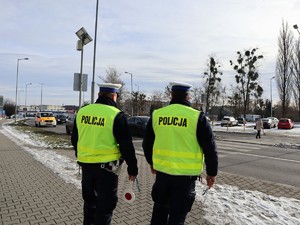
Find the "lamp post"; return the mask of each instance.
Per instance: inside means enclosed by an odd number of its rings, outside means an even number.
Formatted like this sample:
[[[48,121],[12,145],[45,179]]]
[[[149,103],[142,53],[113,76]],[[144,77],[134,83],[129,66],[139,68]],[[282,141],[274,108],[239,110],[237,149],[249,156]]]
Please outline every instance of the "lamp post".
[[[94,99],[95,85],[95,72],[96,56],[96,51],[97,35],[97,30],[98,14],[98,6],[99,0],[97,0],[96,5],[96,11],[95,26],[94,43],[94,47],[93,64],[93,74],[92,78],[91,93],[91,103],[94,103]]]
[[[32,85],[32,83],[29,83],[25,85],[25,108],[27,108],[27,87],[28,85]]]
[[[270,114],[272,118],[272,79],[276,78],[275,77],[274,75],[270,80],[270,102],[271,106],[270,109]]]
[[[79,87],[80,85],[79,92],[79,108],[81,108],[81,104],[82,100],[81,101],[82,91],[82,86],[83,82],[82,78],[83,60],[83,52],[84,46],[93,40],[83,27],[76,32],[76,34],[79,39],[77,43],[77,50],[80,51],[81,51],[81,65],[80,72]]]
[[[22,59],[17,59],[17,67],[16,82],[16,90],[15,103],[16,101],[15,110],[15,124],[16,122],[17,112],[18,100],[17,102],[18,98],[18,77],[19,65],[19,61],[22,60],[27,60],[30,58],[20,58]]]
[[[42,111],[42,106],[43,92],[43,87],[44,83],[39,83],[41,86],[41,98],[40,107],[40,111]]]
[[[124,73],[129,74],[130,74],[131,78],[131,116],[133,116],[133,96],[132,98],[133,88],[132,90],[133,86],[132,88],[133,84],[133,78],[131,77],[133,77],[132,73],[126,72]]]
[[[293,24],[293,28],[296,29],[300,36],[300,32],[296,23],[294,26]]]
[[[139,115],[139,85],[136,84],[134,85],[138,87],[137,101],[137,117]]]

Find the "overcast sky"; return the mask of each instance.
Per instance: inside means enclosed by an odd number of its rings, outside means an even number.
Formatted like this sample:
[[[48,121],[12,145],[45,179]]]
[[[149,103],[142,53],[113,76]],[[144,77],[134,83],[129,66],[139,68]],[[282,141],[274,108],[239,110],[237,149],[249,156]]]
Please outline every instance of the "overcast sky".
[[[223,83],[229,87],[230,83],[234,83],[234,73],[228,61],[236,59],[236,51],[259,47],[258,53],[265,55],[259,68],[260,76],[260,81],[265,91],[264,96],[270,99],[270,78],[275,75],[275,65],[278,47],[278,37],[283,21],[287,21],[296,39],[299,33],[291,27],[296,24],[300,25],[300,0],[272,0],[267,1],[255,0],[250,1],[242,0],[205,1],[201,0],[154,0],[150,1],[142,0],[99,0],[99,7],[95,82],[101,82],[98,76],[105,76],[105,71],[110,67],[114,67],[121,74],[127,90],[131,88],[130,75],[123,72],[127,71],[133,74],[133,91],[139,90],[149,94],[155,91],[163,90],[169,81],[184,81],[199,87],[202,83],[201,77],[206,68],[209,56],[213,55],[221,64]],[[96,0],[83,1],[75,0],[62,0],[58,1],[48,0],[0,0],[0,19],[1,23],[0,36],[0,95],[15,102],[17,65],[17,60],[28,56],[29,61],[19,60],[18,102],[25,104],[25,90],[26,84],[33,83],[27,86],[27,105],[40,104],[41,98],[41,83],[43,83],[43,104],[67,105],[71,104],[78,105],[79,93],[73,90],[73,74],[80,72],[81,53],[75,49],[78,38],[75,33],[83,26],[93,39],[95,31]],[[91,100],[91,86],[93,67],[94,41],[84,46],[83,73],[88,74],[88,90],[84,95],[84,100]],[[273,79],[273,100],[278,100],[276,83]]]

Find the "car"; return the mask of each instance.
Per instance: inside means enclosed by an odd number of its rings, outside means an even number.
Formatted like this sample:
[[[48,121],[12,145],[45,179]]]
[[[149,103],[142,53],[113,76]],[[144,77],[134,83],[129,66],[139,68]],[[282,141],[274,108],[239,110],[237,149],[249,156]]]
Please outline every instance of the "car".
[[[127,119],[128,125],[130,131],[132,136],[136,136],[143,137],[145,135],[147,124],[150,118],[149,116],[132,116]]]
[[[263,124],[263,128],[265,129],[269,129],[274,127],[275,129],[276,126],[275,121],[270,118],[263,118],[262,120]]]
[[[266,117],[272,119],[275,125],[275,127],[277,127],[279,120],[275,117]]]
[[[65,125],[66,131],[67,134],[71,134],[73,129],[74,123],[76,116],[77,115],[74,114],[67,116]]]
[[[57,124],[61,124],[66,123],[67,116],[64,114],[55,114],[55,117],[57,121]]]
[[[246,124],[246,119],[242,117],[238,117],[240,118],[237,118],[239,124]]]
[[[222,128],[224,126],[236,126],[238,125],[238,121],[233,117],[229,116],[224,116],[222,120],[221,119],[221,124]]]
[[[46,112],[42,111],[44,112],[37,112],[35,116],[35,126],[39,127],[44,126],[51,126],[56,127],[57,123],[57,122],[52,112]]]
[[[294,123],[291,119],[287,118],[281,118],[278,123],[278,129],[290,129],[294,128]]]

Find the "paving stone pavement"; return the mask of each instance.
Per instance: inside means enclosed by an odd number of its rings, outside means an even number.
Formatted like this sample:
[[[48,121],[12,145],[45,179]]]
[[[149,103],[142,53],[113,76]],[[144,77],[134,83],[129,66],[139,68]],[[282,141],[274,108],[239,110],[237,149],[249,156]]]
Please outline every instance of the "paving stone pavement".
[[[0,132],[0,225],[22,224],[27,225],[37,224],[46,225],[54,224],[71,225],[82,224],[82,208],[83,204],[81,196],[81,190],[76,188],[73,184],[68,184],[56,174],[35,159],[20,146],[15,143]],[[143,155],[137,155],[139,166],[139,181],[141,192],[134,187],[136,198],[134,204],[128,204],[123,201],[121,196],[128,184],[126,170],[124,168],[119,178],[119,201],[117,207],[114,212],[113,221],[113,225],[145,225],[149,224],[152,209],[151,190],[155,177],[151,173]],[[227,173],[220,172],[218,176],[217,183],[237,186],[241,189],[258,191],[275,196],[291,197],[300,199],[300,188],[258,180],[253,178],[239,176]],[[203,218],[205,214],[200,202],[195,202],[191,211],[187,216],[186,225],[211,224]],[[73,151],[67,150],[55,150],[60,154],[65,155],[74,159],[74,155]]]

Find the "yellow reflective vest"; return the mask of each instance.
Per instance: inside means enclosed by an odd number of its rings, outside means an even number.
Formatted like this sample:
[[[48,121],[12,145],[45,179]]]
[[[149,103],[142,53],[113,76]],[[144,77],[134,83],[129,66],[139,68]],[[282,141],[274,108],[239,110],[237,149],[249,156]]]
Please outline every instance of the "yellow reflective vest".
[[[173,104],[154,111],[152,118],[153,128],[155,135],[155,139],[153,147],[153,168],[158,171],[173,175],[181,175],[198,176],[202,171],[204,158],[202,149],[199,145],[196,134],[198,121],[200,113],[199,111],[187,106],[179,104]]]
[[[77,157],[79,162],[88,163],[104,163],[114,161],[119,159],[121,155],[118,145],[113,135],[113,126],[116,115],[121,111],[115,107],[107,105],[101,104],[91,104],[80,109],[76,117],[76,123],[78,130]]]

